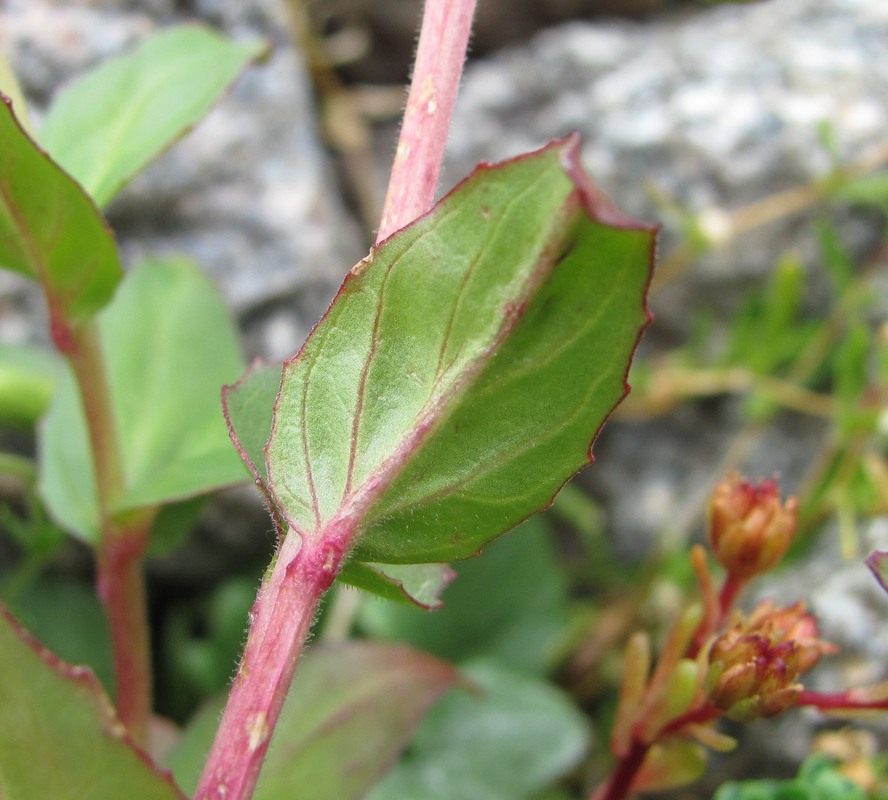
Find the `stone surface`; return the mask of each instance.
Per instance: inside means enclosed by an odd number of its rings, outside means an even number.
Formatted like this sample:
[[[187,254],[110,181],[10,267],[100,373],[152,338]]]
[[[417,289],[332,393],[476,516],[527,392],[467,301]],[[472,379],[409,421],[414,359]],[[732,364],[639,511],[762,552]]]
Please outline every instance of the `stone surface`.
[[[701,12],[677,14],[644,24],[628,22],[573,23],[543,31],[524,46],[512,48],[470,66],[462,88],[451,138],[445,184],[451,185],[480,160],[497,160],[537,147],[576,128],[584,135],[584,161],[597,182],[626,211],[641,218],[667,222],[661,252],[669,254],[677,229],[667,210],[652,199],[652,192],[706,217],[713,235],[723,234],[724,213],[822,177],[832,164],[820,137],[823,123],[833,126],[843,162],[853,161],[869,149],[883,144],[888,114],[888,6],[868,0],[797,0],[719,7]],[[735,290],[762,276],[781,253],[794,248],[809,262],[816,258],[812,237],[796,215],[758,228],[703,261],[694,278],[700,297],[720,311],[729,306]],[[688,319],[682,287],[657,304],[659,332],[685,335]],[[852,214],[847,222],[864,248],[876,236],[871,219],[856,220]]]

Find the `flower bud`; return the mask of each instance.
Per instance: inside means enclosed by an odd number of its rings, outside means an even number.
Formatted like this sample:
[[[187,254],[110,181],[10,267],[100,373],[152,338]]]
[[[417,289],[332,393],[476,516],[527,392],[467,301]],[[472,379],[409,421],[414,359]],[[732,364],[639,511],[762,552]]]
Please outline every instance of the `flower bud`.
[[[709,649],[709,668],[705,681],[705,691],[710,702],[733,719],[742,721],[779,714],[794,705],[803,688],[798,682],[799,676],[815,665],[822,655],[835,651],[834,646],[819,639],[816,622],[801,602],[785,608],[775,608],[771,602],[764,602],[748,618],[737,613],[729,628],[714,640]]]
[[[790,544],[797,525],[798,503],[794,497],[789,499],[782,505],[775,480],[767,480],[755,485],[739,477],[736,472],[731,472],[725,481],[716,486],[710,501],[708,533],[710,545],[716,558],[732,577],[746,579],[771,568],[781,560]]]

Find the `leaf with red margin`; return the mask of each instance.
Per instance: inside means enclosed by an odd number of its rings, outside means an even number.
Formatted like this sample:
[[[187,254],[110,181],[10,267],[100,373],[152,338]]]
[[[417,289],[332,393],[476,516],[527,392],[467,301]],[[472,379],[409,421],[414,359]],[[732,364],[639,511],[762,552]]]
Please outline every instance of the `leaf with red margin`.
[[[84,190],[27,135],[13,113],[11,102],[0,94],[0,266],[23,274],[40,282],[46,295],[56,335],[61,335],[63,327],[83,322],[108,303],[123,274],[114,240],[104,219]]]
[[[0,780],[0,797],[12,800],[121,800],[184,800],[184,796],[175,786],[167,773],[159,769],[131,742],[98,681],[89,669],[66,664],[43,648],[0,605]]]
[[[270,510],[274,514],[274,501],[267,484],[264,450],[270,435],[273,410],[281,382],[282,364],[264,362],[257,358],[237,383],[223,388],[223,404],[231,438],[265,498]],[[456,575],[448,564],[388,565],[352,561],[345,566],[340,575],[341,580],[350,585],[389,599],[402,602],[407,601],[426,609],[438,608],[442,605],[441,594]],[[279,530],[285,526],[281,520],[275,520]]]
[[[626,218],[605,199],[579,168],[579,137],[572,136],[532,153],[495,166],[484,165],[422,218],[385,241],[349,273],[335,300],[297,355],[286,363],[265,458],[269,485],[277,511],[300,537],[344,551],[353,545],[358,560],[382,563],[444,562],[473,555],[492,538],[549,504],[564,482],[591,459],[590,445],[607,416],[628,390],[626,376],[630,359],[649,317],[644,303],[653,263],[654,229]]]

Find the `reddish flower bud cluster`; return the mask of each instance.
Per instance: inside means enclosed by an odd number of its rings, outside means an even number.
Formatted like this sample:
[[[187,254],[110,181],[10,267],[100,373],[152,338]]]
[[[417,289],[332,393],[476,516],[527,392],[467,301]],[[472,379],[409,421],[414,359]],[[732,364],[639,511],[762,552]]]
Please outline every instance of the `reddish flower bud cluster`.
[[[733,578],[744,580],[773,567],[783,557],[791,542],[797,525],[798,501],[792,497],[782,505],[775,480],[767,480],[756,485],[742,479],[735,473],[731,473],[726,480],[714,489],[710,502],[708,534],[711,548],[715,557]]]
[[[731,624],[712,644],[709,651],[709,671],[704,684],[709,701],[731,718],[742,721],[779,714],[794,705],[804,688],[796,680],[818,662],[822,655],[836,651],[834,646],[819,639],[819,632],[814,617],[807,613],[805,604],[801,602],[789,607],[777,608],[770,601],[760,604],[748,618],[738,612]]]

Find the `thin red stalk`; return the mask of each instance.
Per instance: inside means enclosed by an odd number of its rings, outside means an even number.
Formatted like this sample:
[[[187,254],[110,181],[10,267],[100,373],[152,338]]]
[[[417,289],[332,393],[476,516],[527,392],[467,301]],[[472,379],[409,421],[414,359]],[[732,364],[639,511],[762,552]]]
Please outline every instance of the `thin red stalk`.
[[[635,739],[628,753],[621,759],[616,768],[611,774],[606,784],[594,793],[590,800],[623,800],[627,797],[633,780],[641,767],[651,745]]]
[[[144,747],[148,741],[148,725],[152,714],[151,702],[152,680],[149,630],[142,560],[148,543],[152,514],[137,524],[112,533],[104,539],[98,553],[98,594],[103,604],[108,622],[113,658],[116,689],[116,705],[119,716],[134,741]]]
[[[823,693],[805,690],[800,693],[797,700],[797,706],[812,706],[822,710],[888,710],[888,698],[882,698],[877,700],[862,698],[855,698],[853,689],[845,692],[831,693]]]
[[[726,578],[720,593],[719,598],[721,616],[716,627],[720,627],[724,623],[734,604],[737,598],[747,584],[748,580],[739,578],[733,575],[729,574]]]
[[[246,648],[197,791],[193,800],[246,800],[252,796],[270,740],[300,655],[310,630],[319,601],[336,576],[344,550],[341,546],[331,545],[327,540],[303,542],[296,532],[290,531],[284,540],[269,578],[263,583],[250,615],[251,624]]]
[[[413,75],[377,238],[378,243],[429,210],[433,203],[474,14],[476,0],[426,0]]]
[[[634,739],[632,744],[625,756],[621,758],[605,784],[593,793],[590,800],[622,800],[627,797],[634,779],[640,769],[649,750],[653,743]],[[655,738],[659,739],[679,731],[685,726],[692,723],[703,724],[717,718],[721,712],[712,705],[706,704],[692,709],[674,720],[663,728]]]
[[[115,519],[114,509],[123,487],[124,480],[112,401],[105,368],[105,358],[98,330],[94,323],[88,323],[75,331],[57,324],[53,326],[54,339],[71,364],[77,381],[86,419],[95,472],[102,539],[97,544],[97,588],[108,621],[115,671],[116,696],[118,712],[132,739],[141,746],[147,746],[151,704],[152,683],[149,633],[142,561],[154,512],[138,515],[125,522]]]

